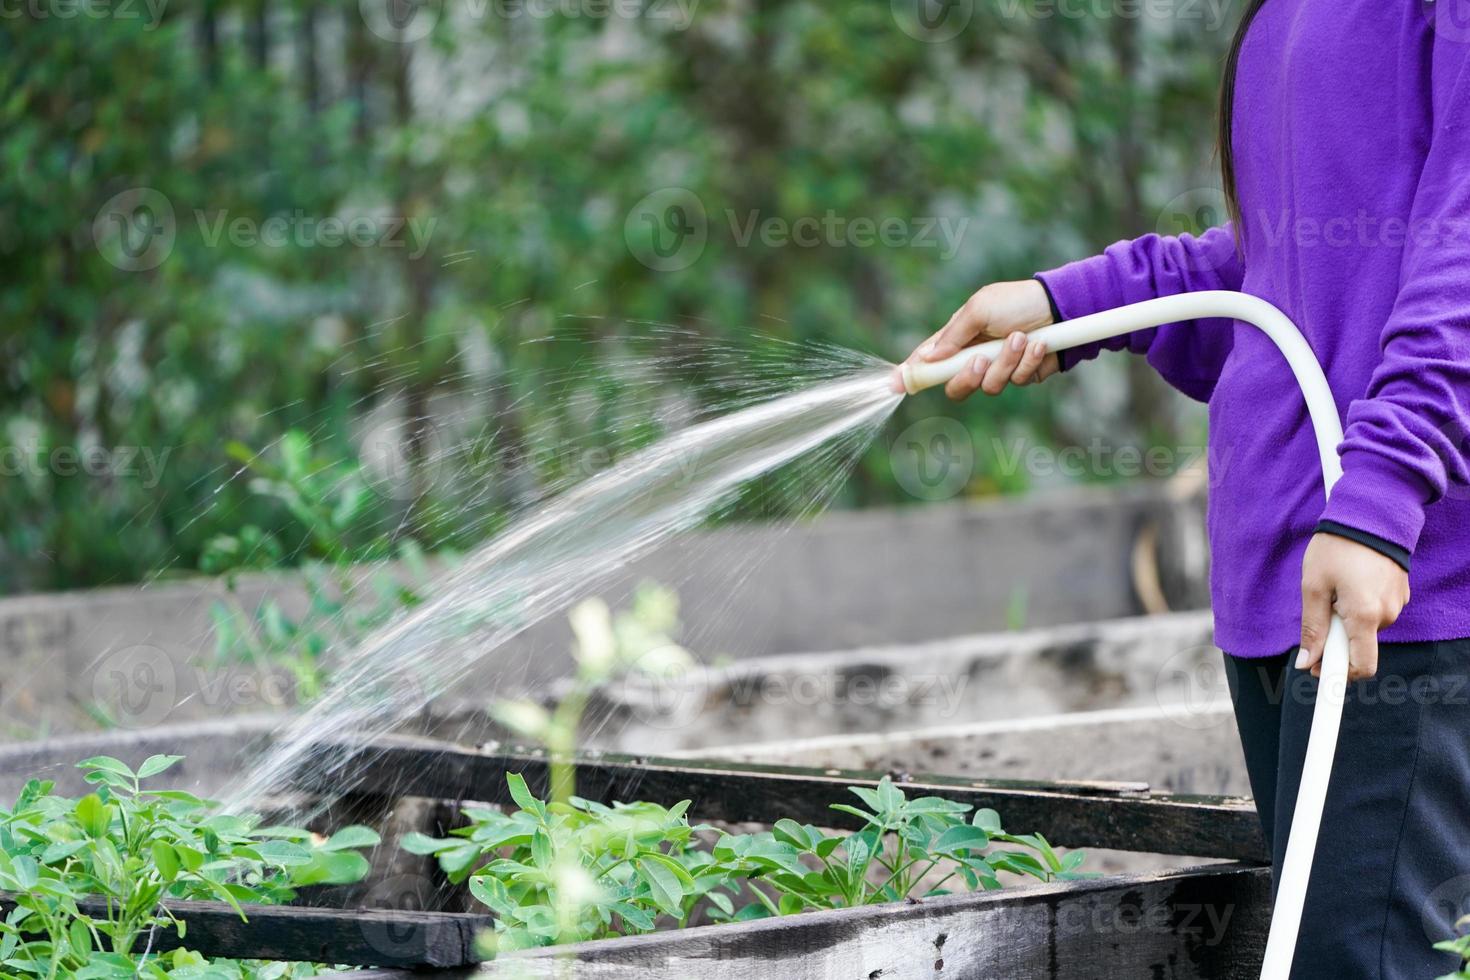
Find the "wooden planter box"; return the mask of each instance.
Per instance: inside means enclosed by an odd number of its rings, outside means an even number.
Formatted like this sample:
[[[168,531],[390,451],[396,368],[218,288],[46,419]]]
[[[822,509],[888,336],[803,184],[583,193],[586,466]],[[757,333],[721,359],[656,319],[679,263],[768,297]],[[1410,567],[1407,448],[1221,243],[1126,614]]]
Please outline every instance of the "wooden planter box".
[[[1124,783],[1051,783],[905,775],[903,789],[997,809],[1010,826],[1041,832],[1057,845],[1171,853],[1228,860],[1208,867],[1038,886],[691,929],[515,954],[475,968],[471,937],[491,921],[482,913],[421,910],[394,884],[429,882],[437,869],[379,876],[362,890],[318,894],[312,901],[336,901],[337,907],[248,907],[248,922],[212,902],[176,903],[173,910],[188,923],[188,946],[208,955],[326,962],[489,977],[732,978],[939,978],[1254,977],[1259,969],[1269,912],[1269,879],[1254,810],[1239,799],[1159,795]],[[538,793],[546,784],[546,761],[539,753],[484,752],[413,737],[365,743],[332,742],[317,747],[337,763],[329,787],[301,779],[287,789],[294,794],[342,796],[356,820],[366,811],[396,822],[390,833],[416,829],[437,833],[461,801],[502,802],[506,773],[520,772]],[[827,808],[850,785],[876,785],[880,773],[605,755],[579,761],[578,794],[601,801],[645,799],[667,804],[692,798],[691,816],[700,820],[770,823],[779,816],[841,828],[848,818]],[[159,746],[153,739],[96,737],[0,751],[0,774],[63,776],[81,755],[108,752],[133,765]],[[233,747],[238,759],[263,737],[218,726],[192,735],[174,730],[172,750],[219,760]],[[410,975],[380,972],[343,974],[341,980]]]

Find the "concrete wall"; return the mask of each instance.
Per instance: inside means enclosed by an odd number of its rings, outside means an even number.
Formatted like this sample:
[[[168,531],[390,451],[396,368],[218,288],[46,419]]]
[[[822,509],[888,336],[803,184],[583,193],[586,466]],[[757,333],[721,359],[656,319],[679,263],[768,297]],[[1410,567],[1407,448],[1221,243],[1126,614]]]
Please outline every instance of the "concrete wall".
[[[738,660],[802,650],[830,650],[916,642],[1010,628],[1107,619],[1139,612],[1130,561],[1141,528],[1172,525],[1182,506],[1154,484],[1120,490],[1083,490],[1019,500],[834,514],[801,526],[729,528],[685,536],[628,570],[627,584],[649,578],[678,588],[682,597],[686,644],[701,654]],[[238,667],[221,673],[200,656],[212,648],[210,606],[225,594],[218,582],[187,581],[147,586],[0,599],[0,739],[95,728],[94,703],[106,704],[111,724],[125,729],[280,708],[291,699],[291,686],[283,676]],[[535,626],[505,651],[473,697],[507,692],[508,679],[533,687],[565,672],[567,639],[563,623]],[[298,610],[304,597],[290,575],[246,578],[239,593],[250,606],[269,595]],[[1188,606],[1199,602],[1202,568],[1167,576],[1176,600]],[[1159,564],[1173,571],[1179,554],[1198,550],[1199,541],[1170,542],[1166,533]]]
[[[1220,654],[1211,642],[1212,622],[1207,611],[1133,618],[1015,632],[972,635],[920,643],[749,659],[659,682],[632,676],[602,692],[590,711],[589,739],[606,748],[660,754],[679,749],[917,729],[1126,707],[1166,707],[1184,724],[1228,698],[1220,668]]]

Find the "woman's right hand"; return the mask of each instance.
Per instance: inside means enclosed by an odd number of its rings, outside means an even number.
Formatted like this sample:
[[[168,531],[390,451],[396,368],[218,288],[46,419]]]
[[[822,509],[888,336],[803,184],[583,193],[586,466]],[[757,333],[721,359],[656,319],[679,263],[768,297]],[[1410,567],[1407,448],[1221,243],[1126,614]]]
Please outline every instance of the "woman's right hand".
[[[993,339],[1009,338],[1002,352],[994,361],[980,357],[947,383],[944,391],[952,400],[964,399],[978,389],[990,395],[998,394],[1009,384],[1024,385],[1043,380],[1060,370],[1058,355],[1047,352],[1045,343],[1040,341],[1026,342],[1025,333],[1054,322],[1046,289],[1037,279],[991,283],[974,293],[966,303],[952,315],[947,324],[910,354],[909,360],[936,361],[952,356],[964,348]]]

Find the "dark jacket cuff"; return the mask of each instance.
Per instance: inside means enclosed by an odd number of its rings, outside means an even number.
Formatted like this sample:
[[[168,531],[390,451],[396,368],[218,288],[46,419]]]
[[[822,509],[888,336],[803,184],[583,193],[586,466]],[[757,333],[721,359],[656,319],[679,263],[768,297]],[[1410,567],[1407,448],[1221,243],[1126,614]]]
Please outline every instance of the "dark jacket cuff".
[[[1366,546],[1393,560],[1407,572],[1410,568],[1410,554],[1408,550],[1376,535],[1329,520],[1321,520],[1315,528],[1315,533],[1326,533],[1345,538]]]
[[[1041,276],[1036,276],[1034,280],[1041,284],[1046,295],[1050,309],[1053,323],[1058,323],[1063,322],[1063,316],[1052,292],[1051,288]]]

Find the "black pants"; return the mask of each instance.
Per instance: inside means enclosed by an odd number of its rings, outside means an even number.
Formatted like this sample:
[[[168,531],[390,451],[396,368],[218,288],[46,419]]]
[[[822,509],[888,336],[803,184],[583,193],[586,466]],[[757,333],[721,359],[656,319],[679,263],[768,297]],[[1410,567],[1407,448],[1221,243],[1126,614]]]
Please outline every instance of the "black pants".
[[[1343,980],[1432,980],[1458,968],[1456,956],[1433,951],[1433,942],[1453,936],[1455,919],[1470,912],[1470,639],[1441,642],[1381,645],[1379,675],[1350,685],[1291,977]],[[1295,652],[1262,659],[1224,658],[1250,780],[1277,876],[1284,856],[1317,692],[1317,680],[1293,667]]]

